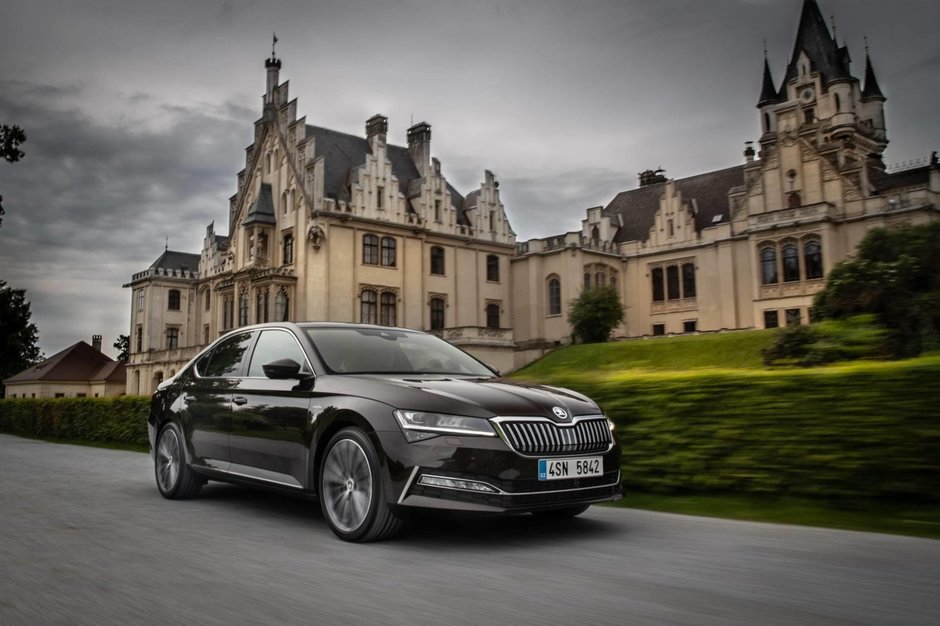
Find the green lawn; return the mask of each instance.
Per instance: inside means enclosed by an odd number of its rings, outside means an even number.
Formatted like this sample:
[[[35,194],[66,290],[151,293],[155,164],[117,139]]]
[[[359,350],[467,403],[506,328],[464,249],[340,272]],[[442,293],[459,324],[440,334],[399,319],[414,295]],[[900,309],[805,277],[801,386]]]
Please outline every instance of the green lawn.
[[[757,330],[709,334],[637,339],[601,344],[576,345],[557,350],[512,375],[522,378],[552,378],[574,372],[590,372],[605,373],[626,370],[637,372],[664,371],[686,371],[696,369],[763,369],[761,349],[773,341],[773,331]]]

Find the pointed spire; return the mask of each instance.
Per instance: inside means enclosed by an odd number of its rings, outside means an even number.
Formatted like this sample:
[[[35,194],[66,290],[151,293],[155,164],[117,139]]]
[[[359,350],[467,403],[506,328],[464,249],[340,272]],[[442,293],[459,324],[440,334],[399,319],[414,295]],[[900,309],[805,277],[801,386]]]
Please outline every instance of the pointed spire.
[[[768,61],[765,47],[762,89],[757,107],[762,107],[768,104],[775,104],[781,102],[778,93],[775,87]]]
[[[867,38],[866,39],[866,63],[864,85],[861,96],[863,100],[876,99],[885,100],[878,84],[868,51]]]
[[[798,61],[801,53],[805,53],[811,65],[809,71],[818,71],[824,84],[833,80],[851,78],[847,65],[848,61],[847,50],[840,48],[836,40],[831,34],[824,18],[815,0],[804,0],[796,38],[788,67],[784,79],[782,93],[787,83],[800,75]]]

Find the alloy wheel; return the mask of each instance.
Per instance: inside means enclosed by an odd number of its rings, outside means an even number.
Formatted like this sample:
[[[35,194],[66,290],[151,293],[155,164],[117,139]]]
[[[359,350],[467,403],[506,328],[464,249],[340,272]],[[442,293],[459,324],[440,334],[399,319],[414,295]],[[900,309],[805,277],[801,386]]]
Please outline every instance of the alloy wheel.
[[[366,453],[360,445],[351,439],[345,438],[335,443],[329,451],[323,466],[323,475],[321,481],[321,492],[324,503],[324,508],[332,523],[343,532],[352,532],[359,528],[367,518],[371,507],[373,496],[373,487],[371,467]]]

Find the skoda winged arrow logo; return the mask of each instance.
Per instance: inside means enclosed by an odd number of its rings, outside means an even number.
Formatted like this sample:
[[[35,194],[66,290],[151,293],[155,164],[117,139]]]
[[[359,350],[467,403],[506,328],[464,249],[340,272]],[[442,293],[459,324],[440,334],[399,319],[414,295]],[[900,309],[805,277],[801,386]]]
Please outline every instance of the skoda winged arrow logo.
[[[568,415],[565,409],[561,407],[557,406],[552,408],[552,412],[560,419],[567,419]]]

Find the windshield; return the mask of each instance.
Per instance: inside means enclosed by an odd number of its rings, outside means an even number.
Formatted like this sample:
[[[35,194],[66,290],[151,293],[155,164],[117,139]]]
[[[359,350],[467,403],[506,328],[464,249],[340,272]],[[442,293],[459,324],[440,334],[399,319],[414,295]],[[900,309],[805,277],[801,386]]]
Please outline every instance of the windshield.
[[[358,328],[319,327],[305,329],[327,367],[335,373],[356,374],[436,374],[492,377],[493,372],[464,352],[439,338],[427,334],[382,328]]]

